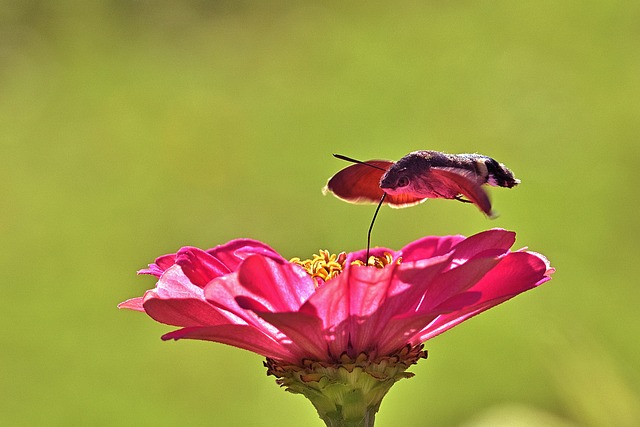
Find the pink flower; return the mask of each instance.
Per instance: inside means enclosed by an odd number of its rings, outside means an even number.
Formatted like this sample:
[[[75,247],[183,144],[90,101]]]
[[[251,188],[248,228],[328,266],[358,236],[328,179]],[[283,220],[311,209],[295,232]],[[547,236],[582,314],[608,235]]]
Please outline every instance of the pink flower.
[[[196,339],[220,342],[248,350],[284,364],[300,365],[309,360],[322,363],[335,363],[345,359],[354,360],[364,353],[373,361],[393,355],[407,348],[413,348],[475,315],[549,280],[554,270],[544,256],[534,252],[509,250],[515,241],[515,233],[500,229],[492,229],[466,238],[462,236],[424,237],[397,251],[379,248],[370,251],[380,268],[354,263],[364,258],[364,251],[330,257],[326,254],[306,263],[287,261],[267,245],[251,240],[236,240],[206,251],[190,247],[183,248],[176,254],[162,256],[141,273],[159,277],[156,287],[141,297],[125,301],[119,307],[145,312],[157,321],[182,328],[164,335],[163,339]]]

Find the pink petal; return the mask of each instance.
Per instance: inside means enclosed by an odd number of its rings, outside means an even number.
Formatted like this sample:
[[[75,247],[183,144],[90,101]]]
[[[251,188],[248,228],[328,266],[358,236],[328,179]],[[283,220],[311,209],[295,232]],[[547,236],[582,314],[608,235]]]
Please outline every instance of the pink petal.
[[[444,301],[472,287],[500,262],[500,258],[505,254],[500,250],[488,250],[478,254],[461,265],[441,273],[429,283],[424,295],[424,299],[420,307],[416,311],[428,311],[442,303]],[[423,278],[417,278],[413,283],[419,280]]]
[[[387,300],[388,295],[393,292],[393,287],[394,283],[392,280],[398,264],[393,264],[385,268],[379,269],[357,265],[352,265],[345,269],[345,280],[340,277],[341,284],[347,288],[348,295],[347,304],[347,310],[346,314],[351,318],[360,318],[372,315],[378,312],[380,308]],[[336,324],[344,320],[339,317],[335,317],[331,320],[331,324]],[[324,295],[330,292],[324,291]],[[319,301],[319,299],[314,299],[314,301]]]
[[[503,253],[494,250],[480,253],[472,260],[452,270],[444,271],[450,264],[452,255],[399,264],[393,277],[383,305],[361,321],[357,333],[351,335],[351,341],[356,349],[363,351],[376,347],[395,350],[406,343],[406,335],[421,329],[444,311],[443,307],[434,308],[452,296],[471,287],[488,271],[498,263],[498,256]],[[416,324],[416,315],[420,317],[424,323]],[[465,297],[467,304],[476,300],[471,301]]]
[[[348,265],[339,277],[321,286],[299,311],[319,317],[323,320],[326,329],[331,331],[333,338],[329,344],[331,354],[339,354],[349,348],[355,354],[364,351],[371,351],[386,333],[387,322],[394,316],[416,308],[424,295],[426,285],[450,264],[446,256],[405,264],[392,264],[382,269],[378,269],[355,265]],[[404,275],[408,280],[402,280],[402,270],[417,266],[413,275]]]
[[[144,309],[142,305],[143,299],[143,297],[136,297],[125,301],[119,304],[118,307],[119,308],[131,309],[132,310],[144,312]]]
[[[481,252],[492,249],[497,249],[506,252],[512,247],[515,242],[516,233],[514,232],[496,228],[478,233],[465,239],[456,245],[452,252],[456,253],[456,258],[463,260],[469,259]]]
[[[286,346],[250,326],[246,325],[227,324],[223,325],[204,327],[194,327],[182,329],[163,335],[162,339],[165,340],[191,339],[213,341],[229,345],[254,352],[263,356],[288,361],[296,361],[296,356],[289,351]]]
[[[163,271],[167,270],[169,268],[175,263],[175,254],[169,254],[158,257],[154,263]]]
[[[432,257],[441,256],[450,252],[456,253],[456,259],[463,261],[472,257],[476,254],[489,249],[501,249],[505,251],[509,249],[515,241],[515,233],[501,229],[491,229],[466,238],[462,236],[425,237],[409,244],[401,250],[402,254],[403,262],[425,259]]]
[[[384,354],[393,351],[406,343],[408,338],[417,333],[436,318],[441,319],[458,314],[462,316],[478,307],[483,305],[483,301],[488,297],[478,285],[486,282],[493,290],[495,275],[489,276],[500,265],[504,266],[501,260],[503,249],[490,249],[479,253],[472,259],[459,266],[431,277],[411,271],[399,270],[399,278],[413,284],[416,289],[426,289],[420,306],[413,310],[407,310],[391,319],[387,320],[384,332],[378,338],[378,350]],[[402,295],[401,301],[408,301],[415,300],[416,295],[410,296],[414,288]],[[412,274],[415,277],[402,277]],[[456,256],[455,251],[451,256]]]
[[[217,260],[216,266],[226,266],[226,272],[235,271],[242,260],[253,254],[258,254],[270,257],[278,260],[285,261],[277,252],[267,245],[261,242],[250,239],[236,239],[224,244],[204,251]],[[161,256],[156,259],[154,264],[150,264],[148,269],[139,270],[137,274],[150,274],[159,277],[162,273],[175,264],[178,254],[168,254]],[[197,249],[187,247],[185,249]]]
[[[227,243],[205,251],[216,258],[232,271],[236,270],[242,261],[252,255],[260,255],[283,262],[287,261],[269,246],[259,241],[250,239],[236,239]]]
[[[265,306],[276,312],[285,311],[296,311],[315,291],[315,284],[311,278],[301,267],[288,263],[281,264],[271,259],[260,256],[251,256],[244,261],[238,271],[238,280],[252,298],[266,302]]]
[[[396,317],[389,320],[386,325],[384,332],[376,342],[376,351],[380,354],[390,354],[408,344],[414,335],[435,319],[440,314],[436,311],[426,313],[414,314]]]
[[[205,297],[208,303],[235,316],[240,320],[235,323],[245,323],[255,328],[265,334],[275,339],[280,333],[277,329],[260,318],[253,312],[244,308],[238,304],[238,301],[242,301],[246,292],[243,287],[239,282],[237,272],[214,279],[204,289]]]
[[[282,264],[275,260],[257,255],[247,258],[240,266],[237,273],[224,276],[213,280],[204,289],[205,298],[211,304],[231,313],[275,339],[280,332],[272,325],[262,319],[248,307],[257,311],[286,312],[297,311],[300,306],[316,289],[312,278],[300,267],[288,263]]]
[[[169,254],[157,257],[154,264],[149,264],[149,269],[142,269],[137,272],[139,274],[148,274],[160,277],[163,272],[172,266],[175,262],[175,254]]]
[[[413,341],[422,342],[435,336],[445,331],[469,318],[501,303],[521,293],[531,289],[549,280],[551,273],[547,262],[537,254],[528,252],[514,252],[505,256],[495,268],[488,273],[473,287],[468,292],[479,292],[481,297],[476,303],[462,310],[439,316],[436,320],[421,332]]]
[[[342,351],[336,354],[330,354],[328,341],[332,341],[332,337],[327,335],[323,328],[322,320],[317,317],[298,312],[280,313],[273,313],[266,311],[256,311],[257,314],[287,336],[293,343],[290,350],[298,355],[296,362],[304,358],[329,361],[332,355],[334,359],[339,356]]]
[[[200,298],[204,295],[202,289],[191,283],[187,277],[184,274],[179,266],[175,265],[165,271],[156,284],[156,288],[147,292],[147,294],[154,294],[155,297],[165,299],[178,298],[176,299],[187,298]]]
[[[354,266],[350,269],[352,273],[347,285],[351,290],[352,304],[351,302],[352,318],[350,324],[350,341],[356,353],[363,351],[371,351],[383,337],[387,335],[387,323],[394,316],[407,310],[414,309],[420,302],[421,298],[425,291],[421,283],[402,281],[400,272],[404,269],[403,264],[397,264],[378,270],[367,267]],[[430,278],[434,277],[443,269],[446,259],[440,259],[440,263],[434,263],[429,260],[420,270],[424,283],[428,283]],[[371,301],[371,310],[367,305],[367,301]]]
[[[436,281],[451,264],[451,254],[422,260],[404,263],[400,265],[394,278],[395,284],[393,295],[400,294],[393,301],[393,306],[389,300],[387,303],[387,310],[392,312],[391,316],[395,316],[407,312],[412,312],[418,309],[424,299],[426,293],[430,291],[434,281]],[[437,288],[433,290],[435,296]]]
[[[326,283],[317,290],[301,308],[300,312],[322,319],[325,330],[329,331],[333,337],[329,343],[329,352],[334,355],[338,355],[352,347],[357,353],[364,348],[379,331],[375,331],[370,328],[362,328],[363,319],[369,315],[375,316],[379,309],[386,299],[397,263],[383,269],[354,265],[349,265],[337,278]]]
[[[344,332],[340,333],[335,330],[340,323],[344,328],[344,322],[349,318],[349,287],[343,284],[346,278],[348,272],[344,271],[341,275],[336,278],[325,283],[313,294],[305,304],[301,306],[299,312],[305,315],[322,319],[323,327],[327,332],[334,335],[329,352],[334,353],[340,349],[346,350],[348,345],[348,337]]]
[[[172,266],[160,278],[155,289],[146,292],[143,301],[143,306],[148,315],[159,322],[176,326],[194,326],[215,325],[230,322],[229,316],[224,314],[217,308],[206,302],[203,295],[202,289],[192,284],[182,272],[179,266]]]
[[[431,322],[440,314],[459,309],[478,300],[479,296],[473,298],[469,295],[458,301],[459,306],[439,306],[444,301],[449,301],[452,297],[471,287],[499,262],[498,255],[493,251],[486,251],[471,260],[451,270],[443,272],[443,267],[449,265],[449,258],[443,257],[433,258],[429,261],[439,259],[440,263],[420,268],[420,262],[404,264],[399,268],[396,281],[411,284],[405,291],[393,297],[388,299],[383,310],[366,320],[364,324],[371,323],[371,332],[378,331],[377,335],[369,337],[375,342],[379,352],[386,354],[398,349],[407,343],[407,337],[411,336]]]
[[[239,306],[236,300],[238,296],[243,295],[244,291],[242,286],[238,281],[236,272],[231,274],[219,277],[211,281],[203,290],[204,297],[209,303],[217,307],[230,312],[243,319],[248,323],[252,322],[253,317],[247,315],[246,310]]]
[[[203,250],[193,247],[182,247],[176,255],[176,262],[182,269],[182,270],[192,283],[202,288],[208,283],[215,278],[231,272],[232,270],[226,266],[219,260]]]
[[[444,236],[440,237],[436,236],[430,236],[419,239],[407,245],[400,251],[402,254],[403,262],[408,262],[422,260],[447,254],[460,242],[466,238],[460,235],[454,235],[452,236]]]
[[[230,320],[215,307],[203,301],[196,299],[171,299],[167,300],[155,298],[148,298],[144,304],[144,309],[150,317],[159,322],[174,326],[186,327],[218,325],[230,323]]]

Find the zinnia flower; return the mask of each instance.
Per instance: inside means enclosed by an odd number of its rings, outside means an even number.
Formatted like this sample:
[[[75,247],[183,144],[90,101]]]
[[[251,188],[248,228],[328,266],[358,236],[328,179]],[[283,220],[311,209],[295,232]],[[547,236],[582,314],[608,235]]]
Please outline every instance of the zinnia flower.
[[[279,384],[310,399],[327,425],[372,425],[381,400],[396,380],[413,376],[405,370],[427,355],[422,343],[475,315],[549,280],[553,271],[545,257],[535,252],[509,250],[515,241],[515,233],[500,229],[492,229],[466,238],[462,236],[426,237],[411,243],[398,251],[382,248],[371,249],[371,258],[364,263],[365,251],[335,255],[322,251],[312,259],[288,261],[267,245],[253,240],[236,240],[209,250],[186,247],[174,254],[162,256],[141,273],[159,277],[156,287],[143,296],[121,303],[119,307],[145,312],[157,321],[182,328],[164,335],[163,339],[196,339],[220,342],[255,352],[266,357],[268,373],[276,376]]]

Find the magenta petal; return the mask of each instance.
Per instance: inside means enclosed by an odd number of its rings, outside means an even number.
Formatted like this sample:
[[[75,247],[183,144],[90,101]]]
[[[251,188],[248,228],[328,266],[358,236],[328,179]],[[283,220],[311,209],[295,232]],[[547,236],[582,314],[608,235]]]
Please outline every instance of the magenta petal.
[[[403,262],[409,262],[418,260],[422,260],[447,254],[460,242],[466,238],[460,235],[454,235],[452,236],[441,236],[443,237],[431,236],[425,237],[415,241],[407,245],[401,250]]]
[[[322,319],[325,329],[331,332],[332,338],[328,343],[331,354],[338,355],[350,348],[355,353],[368,350],[369,345],[381,331],[374,327],[379,315],[388,312],[380,309],[385,302],[393,284],[392,279],[397,263],[382,269],[353,265],[348,266],[338,278],[327,282],[314,293],[299,311]]]
[[[378,342],[385,340],[390,335],[388,324],[393,317],[415,312],[420,306],[434,281],[450,263],[449,257],[444,256],[407,263],[385,267],[394,274],[389,278],[381,276],[377,278],[387,286],[383,303],[379,305],[379,309],[359,321],[357,337],[350,337],[355,349],[363,351],[377,346]],[[365,280],[362,284],[366,287],[370,287],[372,291],[376,291],[375,287],[371,287]],[[375,269],[365,268],[363,271],[375,272]],[[352,274],[351,281],[359,277]],[[362,314],[368,314],[365,310]]]
[[[194,326],[215,325],[229,322],[229,318],[221,313],[219,309],[206,302],[201,289],[189,282],[188,278],[183,274],[179,266],[172,266],[160,278],[155,289],[147,292],[144,297],[143,306],[147,314],[159,322],[176,326]]]
[[[383,333],[379,338],[377,344],[379,354],[387,354],[394,351],[410,342],[413,344],[418,344],[418,342],[412,342],[412,337],[437,318],[443,314],[450,313],[455,310],[461,310],[465,307],[475,304],[480,298],[480,293],[467,292],[455,296],[437,308],[426,312],[410,313],[390,319],[387,323]]]
[[[205,251],[220,261],[232,271],[237,269],[242,261],[252,255],[260,255],[282,262],[286,262],[286,260],[268,245],[258,241],[250,239],[236,239],[227,243]]]
[[[383,311],[384,315],[377,313],[366,320],[365,324],[371,323],[371,330],[376,334],[370,338],[378,346],[378,350],[383,354],[398,348],[408,342],[406,338],[415,334],[441,314],[462,308],[466,305],[476,302],[479,298],[479,294],[474,295],[468,294],[456,301],[458,305],[453,305],[452,296],[456,296],[475,285],[486,273],[499,262],[496,251],[485,251],[483,257],[478,257],[451,270],[443,272],[443,267],[449,264],[449,259],[445,257],[439,257],[440,263],[433,264],[420,268],[420,261],[403,265],[398,269],[397,280],[409,284],[405,291],[387,300]],[[443,301],[448,301],[452,304],[448,306],[442,305]]]
[[[192,283],[202,288],[208,283],[215,278],[231,272],[231,270],[220,261],[206,252],[200,249],[192,247],[182,247],[176,255],[176,264],[180,265],[184,273]]]
[[[438,312],[442,314],[453,313],[451,312],[465,310],[465,308],[477,303],[482,300],[482,293],[475,291],[468,291],[463,293],[455,295],[439,304],[437,307],[429,311],[429,313]]]
[[[344,285],[348,287],[348,315],[352,318],[360,318],[372,315],[378,312],[387,299],[389,294],[393,292],[393,278],[398,264],[393,264],[388,267],[383,269],[379,269],[356,265],[349,266],[344,276],[346,280],[341,281]],[[333,318],[332,323],[336,323],[345,319],[337,318]]]
[[[389,352],[423,329],[431,322],[435,325],[442,321],[446,323],[449,317],[461,317],[460,321],[452,323],[449,327],[461,322],[465,319],[507,299],[527,289],[512,289],[508,296],[494,300],[492,304],[486,305],[487,300],[496,297],[495,287],[497,278],[495,271],[514,272],[510,267],[522,268],[529,270],[528,263],[520,259],[512,259],[504,263],[506,257],[498,258],[502,250],[491,249],[480,253],[470,260],[450,270],[441,273],[429,284],[420,307],[413,312],[408,310],[406,314],[397,316],[389,320],[378,342],[380,352]],[[538,273],[546,271],[546,266],[538,262],[537,269]],[[483,292],[483,284],[491,288],[492,292]],[[419,276],[409,282],[415,284],[419,283]],[[528,278],[514,278],[517,283],[522,279],[527,282]],[[422,336],[420,342],[430,338]],[[441,332],[447,329],[443,328]]]
[[[143,297],[135,297],[118,304],[118,308],[123,308],[138,311],[144,312],[144,309],[142,304],[143,300]]]
[[[325,284],[316,291],[299,311],[322,318],[326,329],[331,330],[333,338],[329,343],[332,354],[338,354],[348,348],[355,354],[364,351],[370,351],[376,347],[376,343],[387,335],[387,322],[394,316],[417,308],[429,284],[449,263],[449,257],[440,257],[406,264],[391,264],[383,269],[379,269],[355,265],[348,265],[339,277]],[[401,273],[410,268],[414,269],[413,274]]]
[[[435,319],[440,313],[434,312],[429,313],[415,314],[407,314],[389,319],[386,324],[384,331],[376,341],[376,348],[379,354],[389,354],[404,346],[411,341],[412,337]]]
[[[163,272],[175,264],[175,254],[167,254],[161,256],[156,259],[154,264],[149,264],[149,269],[143,269],[138,271],[138,274],[148,274],[160,277]]]
[[[251,256],[244,261],[238,270],[238,281],[243,287],[246,295],[258,301],[264,306],[275,312],[292,311],[297,311],[302,304],[315,292],[315,285],[312,279],[302,268],[288,263],[282,264],[271,259],[260,256]]]
[[[338,357],[340,353],[330,355],[328,349],[328,341],[333,340],[323,330],[322,320],[317,317],[298,312],[282,313],[258,312],[256,314],[285,334],[299,350],[300,355],[298,359],[307,358],[311,358],[315,360],[329,360],[331,356]]]
[[[445,331],[469,318],[501,303],[521,293],[540,285],[550,279],[550,273],[548,263],[536,254],[528,252],[513,252],[504,257],[497,266],[483,277],[469,292],[479,292],[482,296],[476,303],[461,310],[439,316],[436,320],[421,332],[415,341],[425,341]]]
[[[497,249],[506,252],[512,247],[515,242],[516,234],[513,232],[497,228],[484,231],[471,236],[467,238],[455,246],[454,251],[456,258],[464,260],[469,259],[481,252],[492,249]]]
[[[345,324],[349,316],[349,287],[345,284],[347,273],[345,270],[340,276],[323,284],[309,299],[305,304],[301,306],[299,312],[308,316],[322,319],[323,326],[326,331],[330,331],[333,335],[330,345],[330,351],[332,354],[341,349],[346,350],[348,345],[348,333],[344,330],[349,326]],[[337,325],[341,325],[342,331],[336,331]]]
[[[489,300],[516,293],[520,293],[535,287],[549,279],[547,272],[548,266],[544,259],[541,259],[537,254],[529,252],[514,252],[508,254],[500,260],[497,266],[482,278],[471,290],[482,292],[483,300]]]
[[[518,294],[511,294],[492,300],[485,301],[474,305],[462,310],[446,315],[440,316],[418,335],[413,341],[418,342],[422,342],[432,338],[448,330],[470,318],[504,302]]]
[[[265,312],[269,310],[269,308],[265,306],[260,302],[249,297],[243,296],[242,295],[234,298],[238,306],[244,310],[249,310],[255,312]]]
[[[245,323],[253,327],[257,330],[275,339],[278,335],[279,331],[256,315],[253,311],[245,309],[237,303],[245,299],[253,301],[244,288],[239,282],[237,272],[214,279],[204,288],[204,294],[207,302],[237,317],[239,322]],[[264,307],[261,302],[260,307]]]
[[[499,263],[503,251],[488,250],[460,265],[447,271],[441,273],[429,284],[423,300],[421,306],[417,311],[427,311],[437,306],[446,300],[472,287]]]
[[[155,294],[155,297],[164,299],[179,298],[201,298],[203,294],[202,289],[192,284],[184,274],[179,266],[175,265],[170,268],[161,276],[156,285],[156,289],[147,292],[147,294]],[[146,301],[148,296],[144,296]]]
[[[393,274],[397,264],[382,269],[353,265],[348,265],[341,275],[318,288],[299,311],[315,315],[323,319],[326,328],[348,320],[351,316],[360,317],[375,313],[386,298]]]
[[[153,275],[159,278],[164,271],[164,270],[160,268],[155,264],[149,264],[148,268],[146,269],[141,269],[136,272],[140,275],[144,274]]]
[[[204,288],[204,296],[209,303],[234,314],[250,325],[273,337],[277,336],[279,331],[271,325],[258,317],[251,309],[274,312],[286,312],[297,311],[300,306],[315,290],[313,279],[298,266],[289,264],[282,264],[275,260],[257,255],[248,258],[241,264],[237,272],[213,280]]]
[[[252,323],[253,316],[248,316],[245,310],[238,305],[237,298],[245,294],[244,288],[240,284],[237,279],[237,273],[233,273],[228,275],[222,276],[211,281],[203,290],[204,298],[211,304],[217,307],[230,312],[246,321],[248,323]]]
[[[245,325],[228,324],[223,325],[204,327],[197,327],[185,328],[171,332],[162,336],[162,340],[194,339],[218,342],[251,351],[264,356],[281,360],[294,361],[296,358],[286,347],[251,326]]]
[[[168,254],[157,258],[154,263],[163,271],[167,270],[169,268],[173,265],[175,264],[175,254]]]
[[[224,273],[220,273],[215,276],[236,270],[240,263],[249,256],[257,254],[270,257],[277,260],[285,261],[277,252],[264,243],[250,239],[235,239],[225,244],[217,246],[204,252],[213,257],[217,261],[204,261],[205,266],[208,264],[216,270],[224,270]],[[148,269],[139,270],[137,274],[150,274],[159,277],[162,273],[175,264],[179,253],[177,254],[168,254],[161,256],[156,259],[154,264],[150,264]],[[182,249],[187,251],[191,249],[201,251],[196,248],[186,247]],[[197,282],[203,286],[204,284],[199,281]]]
[[[195,299],[171,299],[167,300],[155,298],[148,298],[144,304],[144,309],[150,317],[159,322],[175,326],[187,327],[198,326],[219,325],[229,323],[229,319],[225,316],[215,307],[201,300]]]

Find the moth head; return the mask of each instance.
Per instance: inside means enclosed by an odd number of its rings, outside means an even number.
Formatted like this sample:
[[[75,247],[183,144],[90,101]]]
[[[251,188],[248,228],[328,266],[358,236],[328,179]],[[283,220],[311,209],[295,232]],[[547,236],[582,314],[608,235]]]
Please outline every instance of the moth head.
[[[418,152],[414,152],[407,155],[392,165],[382,177],[380,182],[380,186],[386,192],[391,194],[410,191],[419,183],[420,174],[429,168],[428,160],[423,155]]]
[[[397,169],[392,168],[386,172],[381,179],[380,186],[386,193],[393,194],[397,192],[401,192],[411,185],[411,178],[406,169],[397,170]]]

